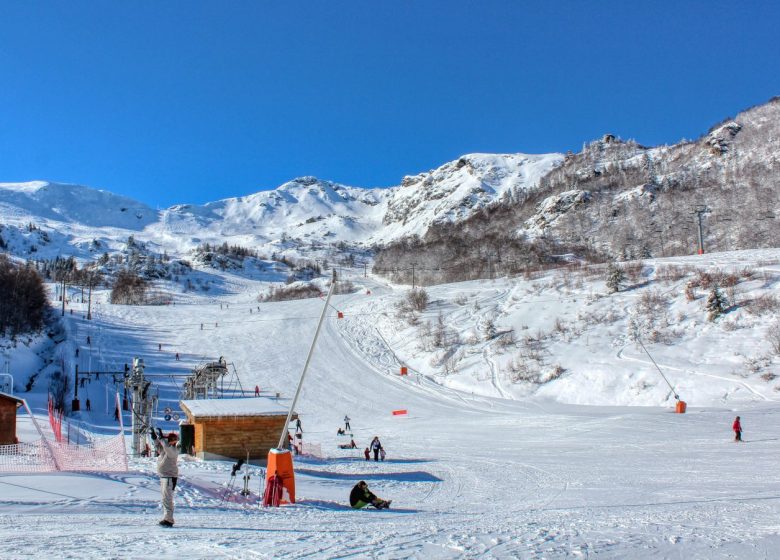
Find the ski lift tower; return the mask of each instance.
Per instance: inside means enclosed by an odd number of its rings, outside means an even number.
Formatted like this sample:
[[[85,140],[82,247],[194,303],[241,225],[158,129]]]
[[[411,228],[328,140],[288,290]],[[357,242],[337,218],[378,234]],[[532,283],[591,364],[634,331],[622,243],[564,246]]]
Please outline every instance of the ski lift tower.
[[[144,364],[143,359],[134,356],[132,372],[125,379],[125,387],[132,392],[132,420],[131,424],[132,428],[132,443],[131,448],[133,456],[140,456],[142,449],[142,440],[147,429],[151,425],[154,402],[155,398],[150,398],[148,394],[151,381],[147,381],[144,376]]]
[[[183,391],[184,400],[190,400],[214,398],[221,398],[220,383],[228,373],[228,368],[225,358],[221,356],[218,361],[207,363],[196,368],[190,376],[185,380]]]

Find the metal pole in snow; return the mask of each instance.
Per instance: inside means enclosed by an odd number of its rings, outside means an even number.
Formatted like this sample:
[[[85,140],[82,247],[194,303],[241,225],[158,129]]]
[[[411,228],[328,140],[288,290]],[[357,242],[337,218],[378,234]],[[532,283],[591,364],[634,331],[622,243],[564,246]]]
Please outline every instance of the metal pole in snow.
[[[283,427],[277,449],[282,449],[288,432],[288,427],[304,381],[307,371],[320,331],[329,303],[332,294],[336,283],[335,270],[332,282],[324,304],[318,324],[305,363],[296,391],[289,409],[286,421]]]
[[[674,388],[663,373],[640,339],[637,337],[637,342],[641,345],[643,349],[650,359],[660,374],[669,386],[676,400],[680,401],[679,397]]]

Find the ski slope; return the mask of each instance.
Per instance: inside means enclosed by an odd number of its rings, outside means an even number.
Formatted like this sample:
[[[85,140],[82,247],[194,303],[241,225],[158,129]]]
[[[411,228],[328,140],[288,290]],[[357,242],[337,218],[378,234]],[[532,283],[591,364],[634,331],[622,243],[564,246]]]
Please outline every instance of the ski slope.
[[[249,501],[227,492],[231,463],[180,459],[181,477],[176,493],[176,528],[160,529],[159,489],[152,459],[131,459],[131,473],[0,475],[0,558],[137,558],[152,555],[164,558],[770,558],[780,556],[778,398],[768,383],[695,364],[684,348],[653,348],[670,377],[680,382],[690,406],[688,414],[674,415],[662,381],[632,402],[618,396],[630,394],[636,380],[609,376],[601,381],[619,400],[648,406],[611,406],[596,384],[588,396],[588,376],[573,372],[527,396],[501,375],[500,356],[487,346],[476,348],[464,375],[441,378],[427,362],[430,354],[415,348],[414,333],[396,319],[394,304],[406,290],[374,279],[354,277],[361,291],[333,298],[297,409],[307,442],[320,443],[326,457],[296,459],[298,504],[266,510],[256,504],[263,470],[253,466]],[[157,373],[164,406],[177,407],[175,373],[184,373],[201,362],[222,356],[235,365],[245,388],[262,387],[264,395],[285,402],[293,394],[324,300],[257,304],[259,282],[226,274],[222,294],[178,294],[175,305],[160,307],[111,306],[100,293],[92,321],[84,321],[77,311],[67,318],[68,343],[80,347],[80,367],[119,367],[136,355],[145,358],[147,373]],[[573,299],[586,297],[592,285],[574,294],[541,290],[535,303],[522,307],[512,296],[536,293],[522,278],[431,287],[431,318],[441,310],[452,326],[468,330],[487,308],[501,311],[499,326],[530,320],[523,309],[563,312]],[[632,344],[603,347],[579,339],[569,342],[568,355],[587,371],[622,372],[637,367],[648,380],[654,372]],[[98,432],[111,433],[115,427],[103,379],[84,388],[94,410],[79,417]],[[350,510],[348,492],[358,480],[366,480],[375,493],[394,502],[391,510]],[[348,413],[359,450],[340,450],[336,430]],[[376,434],[389,454],[385,462],[365,462],[361,451]],[[730,428],[735,414],[741,414],[746,444],[734,444]],[[446,303],[464,291],[479,302],[460,307]],[[399,377],[397,357],[414,366],[410,376]],[[601,326],[587,336],[610,338],[609,326]],[[40,413],[43,395],[32,392],[29,401]],[[22,437],[34,436],[30,423],[20,419]],[[759,343],[755,331],[744,331],[745,342]],[[595,304],[627,307],[629,299]],[[391,415],[395,409],[408,409],[407,417]],[[728,349],[712,350],[723,361]],[[160,420],[163,430],[176,426]]]

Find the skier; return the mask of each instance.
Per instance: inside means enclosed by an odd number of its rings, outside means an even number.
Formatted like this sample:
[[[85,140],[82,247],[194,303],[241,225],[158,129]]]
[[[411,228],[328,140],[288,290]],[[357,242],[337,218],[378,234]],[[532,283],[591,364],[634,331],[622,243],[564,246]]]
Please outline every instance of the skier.
[[[742,435],[742,429],[741,425],[740,418],[741,417],[737,416],[733,424],[732,428],[735,433],[735,442],[741,442],[742,440],[741,433]]]
[[[350,429],[351,431],[350,420],[350,419],[346,414],[344,418],[345,426],[345,430],[349,431]]]
[[[296,433],[300,432],[302,435],[302,424],[300,418],[297,418],[296,421]]]
[[[86,411],[91,411],[91,403],[89,398],[87,399],[86,400]]]
[[[178,361],[180,360],[180,356],[178,352],[175,355],[175,360]]]
[[[260,396],[260,390],[259,385],[256,385],[255,388],[255,396]]]
[[[79,358],[79,349],[78,346],[75,350],[75,357]]]
[[[355,509],[360,509],[369,504],[373,505],[376,509],[388,509],[392,501],[388,501],[380,499],[370,491],[365,481],[361,481],[353,487],[349,498],[351,507]]]
[[[379,456],[382,446],[378,436],[375,436],[371,442],[370,447],[373,452],[375,461],[379,461]]]
[[[162,347],[161,343],[158,343],[158,351],[161,351],[161,345]]]
[[[158,524],[164,527],[172,527],[174,523],[173,513],[174,509],[173,493],[177,484],[178,474],[178,451],[176,445],[178,441],[178,435],[174,432],[170,432],[166,438],[163,434],[162,430],[158,428],[156,433],[152,428],[151,433],[152,438],[155,442],[156,448],[159,455],[157,465],[157,469],[160,479],[162,499],[163,518]]]

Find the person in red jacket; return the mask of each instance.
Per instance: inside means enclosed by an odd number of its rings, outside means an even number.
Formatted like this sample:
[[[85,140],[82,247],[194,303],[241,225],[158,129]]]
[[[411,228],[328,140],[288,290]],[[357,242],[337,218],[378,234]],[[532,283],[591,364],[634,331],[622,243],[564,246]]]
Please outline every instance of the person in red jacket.
[[[741,438],[742,430],[741,424],[740,419],[740,418],[741,417],[737,416],[733,424],[733,429],[735,433],[735,442],[739,442],[742,441],[742,436]]]

